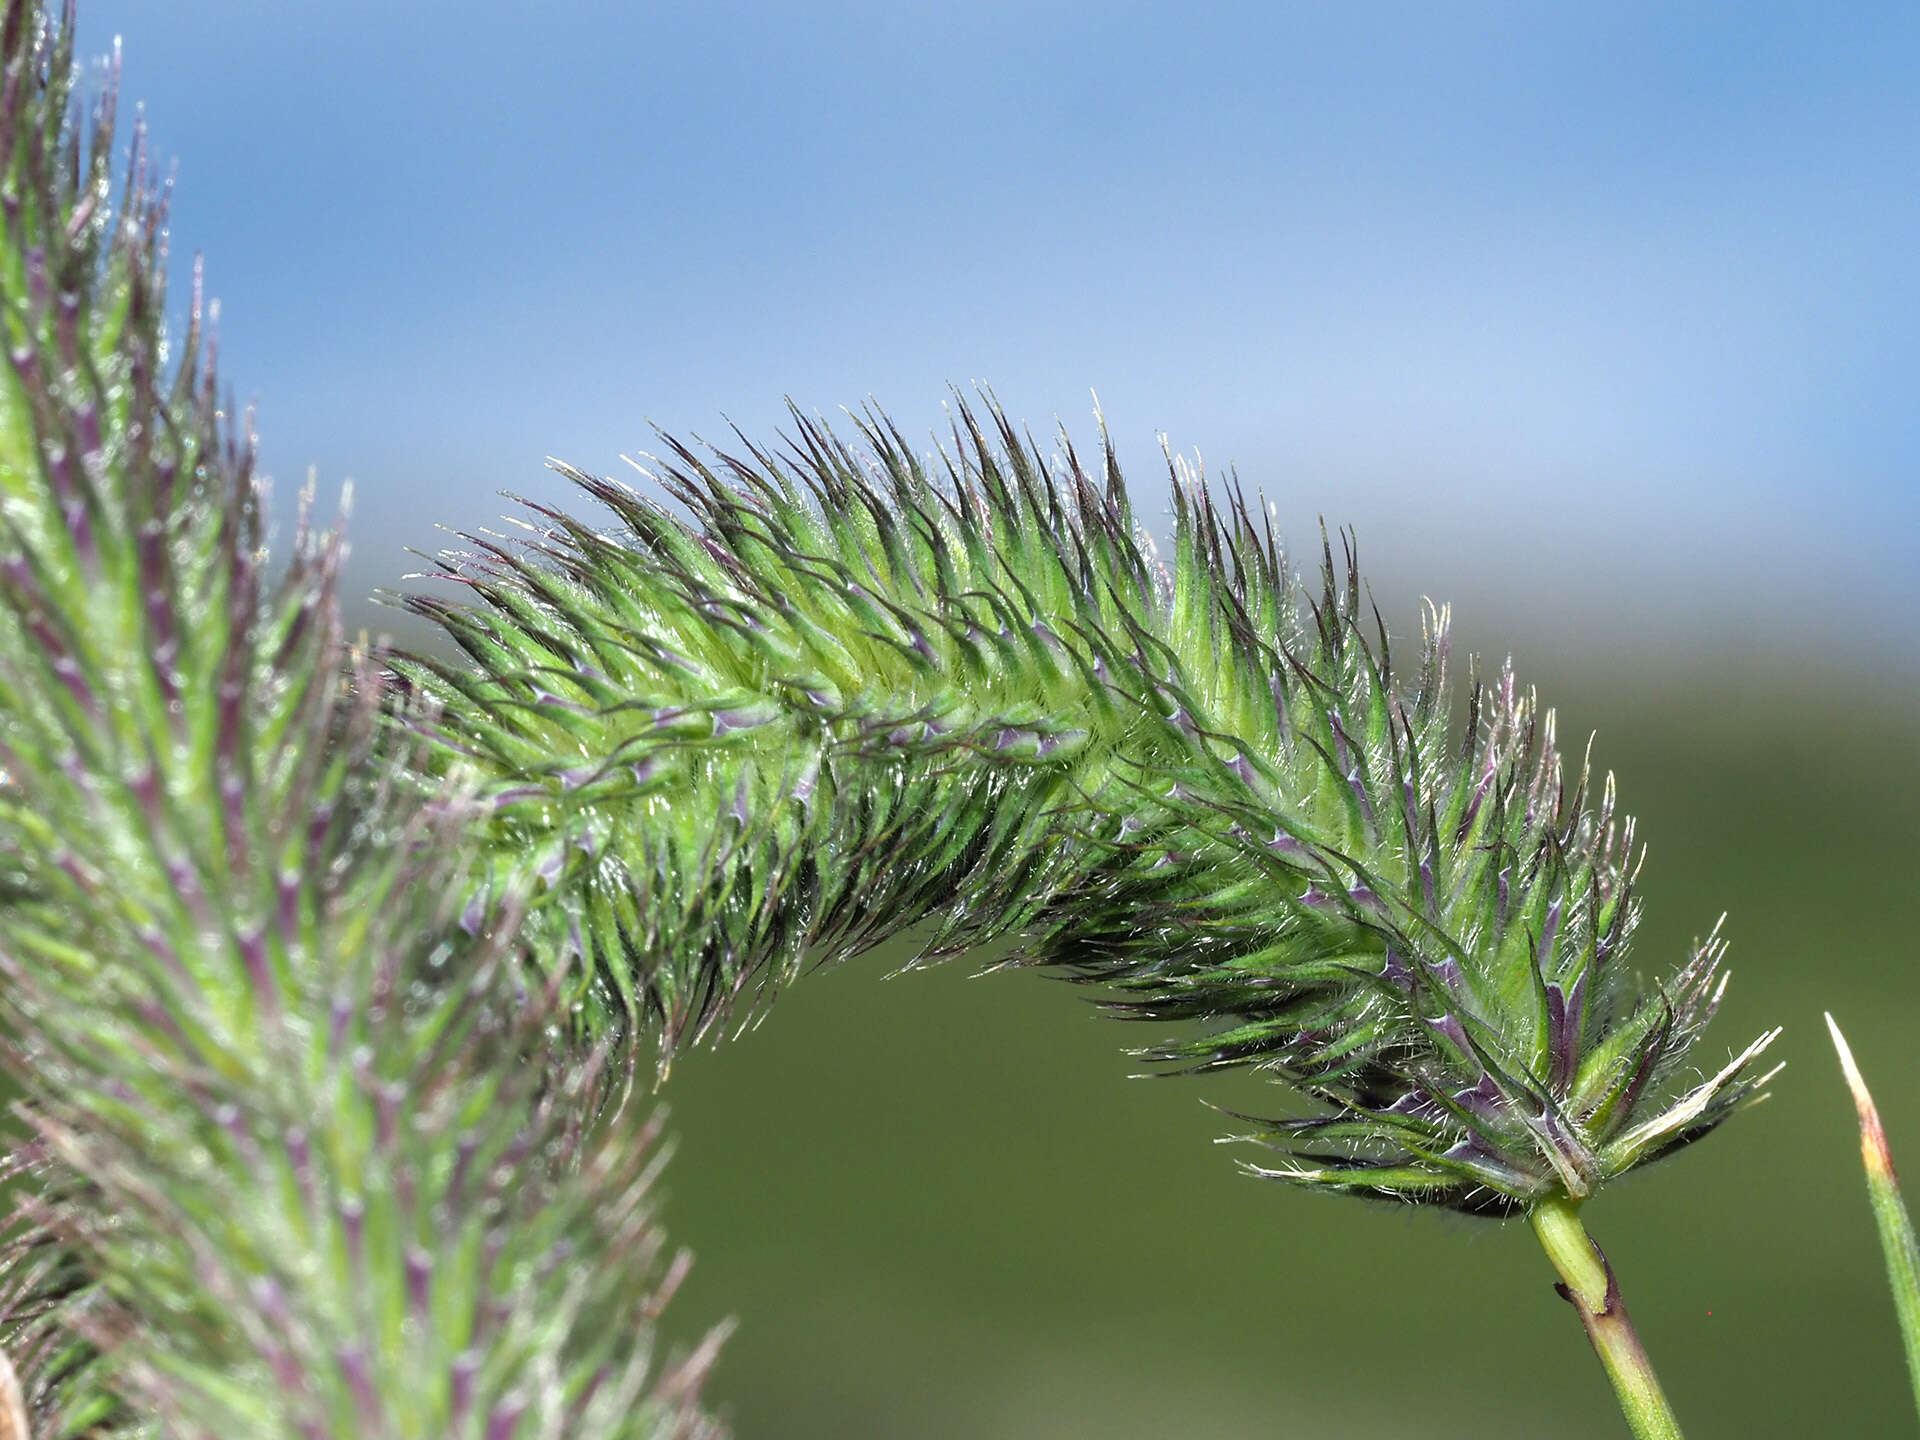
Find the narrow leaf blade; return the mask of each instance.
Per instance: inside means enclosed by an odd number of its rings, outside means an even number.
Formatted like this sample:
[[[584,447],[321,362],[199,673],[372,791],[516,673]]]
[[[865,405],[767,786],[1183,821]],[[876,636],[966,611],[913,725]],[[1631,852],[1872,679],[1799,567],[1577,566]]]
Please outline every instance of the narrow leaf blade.
[[[1830,1014],[1825,1017],[1846,1079],[1854,1097],[1860,1120],[1862,1152],[1869,1194],[1884,1253],[1916,1402],[1920,1409],[1920,1250],[1910,1216],[1901,1196],[1886,1137],[1876,1107],[1843,1034]]]

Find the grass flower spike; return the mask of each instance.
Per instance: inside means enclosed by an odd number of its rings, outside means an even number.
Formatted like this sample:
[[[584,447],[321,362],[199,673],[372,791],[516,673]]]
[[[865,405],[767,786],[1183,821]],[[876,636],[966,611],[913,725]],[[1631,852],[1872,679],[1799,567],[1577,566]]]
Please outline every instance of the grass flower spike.
[[[1348,553],[1309,592],[1237,487],[1220,496],[1176,464],[1174,536],[1164,559],[1139,526],[1110,445],[1090,474],[1068,442],[1049,458],[989,405],[960,404],[950,447],[923,459],[882,415],[867,416],[854,443],[801,416],[789,446],[704,457],[675,441],[656,478],[681,514],[613,482],[565,471],[611,514],[609,527],[540,507],[524,543],[483,536],[441,566],[478,604],[417,595],[408,603],[443,623],[479,669],[415,660],[403,672],[441,707],[440,753],[489,777],[494,810],[483,890],[539,887],[550,954],[598,977],[579,999],[587,1027],[659,1023],[664,1057],[805,969],[915,928],[932,956],[1013,935],[1020,959],[1104,988],[1115,1015],[1188,1027],[1140,1053],[1176,1070],[1253,1066],[1290,1086],[1307,1106],[1254,1132],[1282,1158],[1258,1171],[1296,1184],[1498,1215],[1528,1210],[1583,1312],[1631,1338],[1574,1215],[1599,1185],[1705,1136],[1766,1080],[1753,1072],[1769,1033],[1705,1077],[1681,1078],[1725,985],[1717,933],[1672,973],[1644,987],[1626,965],[1638,855],[1611,782],[1564,771],[1552,718],[1508,671],[1472,685],[1464,725],[1450,722],[1446,612],[1430,610],[1413,673],[1403,679]],[[1608,1362],[1641,1434],[1675,1434],[1636,1343]]]
[[[11,363],[0,372],[0,1051],[28,1136],[5,1166],[17,1203],[0,1250],[0,1342],[20,1394],[0,1415],[38,1440],[129,1435],[261,1440],[559,1435],[655,1440],[716,1435],[698,1394],[713,1345],[668,1364],[655,1322],[683,1267],[666,1249],[648,1194],[659,1156],[652,1132],[617,1114],[622,1069],[560,1043],[547,988],[525,971],[513,895],[471,915],[452,902],[470,867],[466,786],[420,799],[382,708],[379,666],[343,646],[336,588],[342,543],[304,523],[278,573],[268,568],[250,442],[222,406],[196,286],[188,332],[170,362],[164,326],[165,205],[136,132],[120,203],[112,201],[114,76],[87,120],[73,106],[72,28],[12,0],[0,31],[0,313]]]
[[[569,472],[615,522],[605,529],[544,509],[534,537],[445,562],[482,605],[415,597],[480,663],[479,673],[418,660],[408,672],[444,703],[443,746],[493,776],[495,870],[541,878],[573,944],[592,949],[610,1005],[643,1002],[665,1019],[669,1046],[804,967],[928,922],[935,954],[1015,933],[1026,959],[1105,987],[1119,1016],[1201,1026],[1143,1052],[1175,1068],[1260,1067],[1320,1104],[1260,1132],[1286,1159],[1266,1172],[1299,1183],[1502,1214],[1552,1194],[1582,1199],[1607,1180],[1704,1135],[1753,1092],[1764,1036],[1719,1072],[1672,1091],[1723,988],[1717,935],[1667,978],[1644,990],[1627,966],[1637,854],[1612,784],[1564,774],[1552,719],[1508,672],[1472,686],[1464,727],[1449,722],[1446,613],[1431,612],[1410,684],[1404,683],[1351,564],[1329,556],[1310,596],[1246,501],[1176,474],[1176,528],[1164,561],[1139,527],[1110,448],[1091,477],[1067,447],[1055,465],[1001,417],[960,406],[953,446],[929,467],[882,418],[861,424],[858,448],[804,419],[789,454],[705,461],[679,445],[659,478],[689,519],[613,483]]]

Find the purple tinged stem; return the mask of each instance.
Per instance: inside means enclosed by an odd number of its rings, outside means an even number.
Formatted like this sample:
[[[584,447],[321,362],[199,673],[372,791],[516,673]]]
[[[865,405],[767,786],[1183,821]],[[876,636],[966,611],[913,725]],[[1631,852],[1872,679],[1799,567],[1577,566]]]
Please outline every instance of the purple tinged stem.
[[[1669,1012],[1642,1045],[1637,1067],[1626,1085],[1619,1093],[1613,1113],[1616,1120],[1623,1122],[1631,1118],[1634,1108],[1660,1060],[1674,1028],[1673,1015]]]
[[[84,471],[90,479],[97,480],[103,471],[103,438],[96,406],[89,399],[75,406],[74,419],[79,456]]]
[[[178,473],[178,462],[170,455],[163,455],[155,462],[154,471],[155,491],[152,502],[155,512],[165,513],[170,512],[173,506],[173,496]]]
[[[1493,1120],[1498,1118],[1506,1107],[1502,1093],[1491,1077],[1483,1073],[1474,1085],[1454,1092],[1452,1098],[1455,1104],[1484,1120]]]
[[[1448,1112],[1426,1090],[1416,1089],[1403,1093],[1390,1105],[1384,1107],[1382,1113],[1391,1115],[1409,1117],[1427,1121],[1446,1120]]]
[[[573,713],[584,715],[592,713],[588,707],[568,700],[558,695],[534,685],[532,692],[534,702],[537,707],[565,709]]]
[[[1377,824],[1369,795],[1362,781],[1360,769],[1356,766],[1346,774],[1345,780],[1355,797],[1370,835],[1376,830]]]
[[[212,1118],[229,1137],[241,1153],[251,1156],[257,1155],[257,1149],[238,1106],[231,1104],[220,1104],[212,1111]]]
[[[1443,1153],[1443,1158],[1492,1179],[1509,1189],[1524,1189],[1531,1178],[1505,1162],[1504,1158],[1476,1138],[1470,1137],[1456,1143]]]
[[[516,1392],[503,1398],[495,1407],[489,1417],[485,1432],[485,1440],[511,1440],[528,1403],[525,1396]]]
[[[356,1280],[365,1283],[365,1206],[359,1199],[349,1196],[340,1202],[336,1211],[347,1244],[350,1260]]]
[[[287,1129],[283,1136],[283,1142],[289,1166],[309,1211],[313,1210],[316,1198],[313,1183],[310,1142],[305,1129],[298,1127]]]
[[[383,1085],[377,1087],[374,1094],[378,1145],[383,1149],[390,1150],[394,1147],[397,1135],[397,1120],[399,1104],[405,1093],[399,1085]]]
[[[1472,1053],[1464,1028],[1459,1018],[1451,1013],[1446,1013],[1436,1018],[1430,1019],[1426,1022],[1430,1028],[1449,1042],[1463,1055],[1471,1057]]]
[[[171,1011],[165,1006],[153,1000],[135,1001],[135,1008],[141,1019],[150,1029],[166,1036],[177,1044],[189,1043]]]
[[[1351,772],[1354,768],[1351,756],[1351,749],[1345,730],[1337,713],[1330,709],[1328,713],[1329,724],[1334,744],[1334,753],[1337,765],[1343,773]]]
[[[1596,970],[1608,960],[1625,929],[1629,908],[1623,895],[1616,905],[1616,910],[1611,923],[1596,942],[1593,966]]]
[[[818,755],[810,755],[790,789],[790,797],[797,803],[803,806],[810,806],[817,787],[820,770]]]
[[[381,1407],[372,1382],[365,1352],[358,1344],[341,1347],[337,1353],[337,1362],[346,1380],[362,1419],[369,1429],[378,1432]]]
[[[1494,747],[1489,745],[1482,776],[1460,822],[1459,833],[1462,838],[1470,831],[1485,800],[1497,772]]]
[[[491,797],[490,806],[495,811],[504,810],[519,802],[531,799],[544,799],[548,793],[545,787],[538,785],[523,785],[502,789]],[[642,773],[641,765],[632,767],[637,782],[644,784],[649,775]],[[646,763],[649,767],[653,764],[650,759]]]
[[[165,683],[172,668],[171,657],[177,646],[163,524],[157,519],[149,519],[140,525],[136,538],[136,552],[139,583],[144,604],[155,667]],[[167,663],[161,663],[163,655]]]
[[[337,995],[332,1002],[330,1010],[329,1039],[329,1058],[337,1060],[343,1053],[351,1025],[358,1008],[347,995]]]
[[[431,1285],[433,1261],[430,1254],[418,1246],[410,1246],[406,1251],[404,1262],[409,1301],[422,1328],[431,1326]]]
[[[51,664],[54,673],[83,711],[91,718],[97,714],[96,698],[77,661],[44,613],[36,611],[28,617],[28,625]]]
[[[205,892],[195,868],[186,857],[174,855],[164,863],[168,878],[176,894],[187,907],[196,924],[204,930],[211,928],[212,920],[207,904]]]
[[[4,575],[5,581],[22,600],[33,606],[43,606],[46,602],[45,595],[36,578],[32,568],[21,553],[16,552],[0,560],[0,575]]]
[[[198,991],[198,986],[176,949],[162,932],[154,927],[150,926],[139,933],[139,938],[183,986],[191,991]]]
[[[55,862],[61,870],[83,894],[92,895],[97,891],[94,879],[74,853],[68,850],[62,850]]]
[[[334,803],[329,800],[315,805],[307,828],[306,845],[308,854],[324,854],[327,833],[331,826],[334,813]]]
[[[601,766],[589,764],[562,770],[558,775],[563,793],[569,792],[582,788],[597,779],[602,772]]]
[[[247,692],[241,669],[244,662],[241,646],[234,642],[218,692],[218,732],[215,762],[219,771],[229,865],[236,876],[247,876],[251,866],[251,847],[247,811],[247,768],[250,757],[242,752],[242,706]]]
[[[263,930],[252,927],[237,937],[240,953],[255,995],[263,1013],[270,1022],[278,1023],[282,1013],[278,982],[274,974]]]
[[[64,227],[65,238],[70,243],[78,240],[92,220],[99,204],[98,193],[90,190],[80,197]],[[78,141],[77,134],[74,141],[77,147]]]
[[[776,717],[775,712],[753,709],[715,710],[712,715],[712,737],[717,739],[736,732],[760,728]]]
[[[53,671],[67,689],[81,709],[91,717],[97,714],[94,692],[82,673],[79,664],[70,656],[61,656],[53,661]]]
[[[480,1365],[479,1357],[469,1350],[455,1357],[449,1368],[449,1429],[457,1429],[471,1412],[474,1398],[475,1381]]]
[[[218,729],[216,758],[223,771],[236,774],[241,755],[241,723],[246,695],[246,687],[242,671],[245,661],[237,645],[230,654],[226,670],[218,688]]]
[[[84,500],[77,495],[62,504],[62,519],[72,539],[75,551],[89,576],[97,577],[99,573],[99,553],[89,512]]]
[[[478,1146],[477,1137],[470,1133],[461,1138],[456,1148],[455,1160],[446,1191],[448,1205],[457,1207],[464,1202],[467,1183]]]
[[[1567,998],[1567,1023],[1572,1061],[1566,1082],[1570,1085],[1579,1062],[1584,1024],[1584,1004],[1587,985],[1587,973],[1583,970],[1576,978]]]
[[[1562,916],[1562,901],[1556,897],[1549,905],[1536,949],[1536,968],[1544,975],[1550,972],[1555,943]]]
[[[290,946],[297,942],[299,929],[299,904],[303,880],[302,872],[297,869],[285,869],[280,872],[276,880],[277,910],[276,919],[280,935],[284,943]]]
[[[278,1385],[285,1395],[294,1396],[304,1393],[306,1386],[306,1373],[304,1369],[288,1350],[280,1344],[270,1341],[265,1344],[266,1357]]]
[[[167,540],[158,520],[148,520],[141,528],[134,545],[140,566],[140,594],[146,606],[146,626],[154,675],[171,708],[180,698],[180,677],[176,659],[181,645],[173,621],[173,591],[167,583]],[[184,719],[183,713],[175,709],[175,727]]]
[[[44,247],[34,246],[27,250],[24,258],[31,322],[35,327],[44,318],[48,305],[50,292]]]
[[[19,89],[24,67],[9,67],[5,75],[4,88],[0,90],[0,156],[12,156],[18,115]],[[18,230],[18,218],[15,208],[19,204],[17,196],[10,197],[9,212],[9,229]]]
[[[252,1288],[255,1302],[265,1318],[277,1328],[284,1331],[290,1323],[290,1317],[283,1290],[277,1281],[270,1277],[261,1277],[255,1281]]]
[[[255,1282],[253,1289],[255,1304],[274,1332],[287,1334],[291,1320],[284,1294],[277,1282],[267,1276]],[[267,1346],[267,1358],[282,1391],[291,1396],[304,1393],[306,1386],[306,1371],[285,1347],[275,1343]]]
[[[1572,1003],[1557,981],[1550,981],[1544,987],[1546,997],[1549,1059],[1549,1085],[1554,1094],[1564,1096],[1570,1084],[1577,1065],[1579,1020],[1576,1009],[1577,999]],[[1585,978],[1583,974],[1580,982],[1576,982],[1576,991]]]

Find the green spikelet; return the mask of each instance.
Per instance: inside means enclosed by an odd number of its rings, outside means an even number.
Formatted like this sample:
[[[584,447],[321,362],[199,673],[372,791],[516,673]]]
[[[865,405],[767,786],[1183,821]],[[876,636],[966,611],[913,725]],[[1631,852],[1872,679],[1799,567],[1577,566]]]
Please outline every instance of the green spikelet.
[[[1587,773],[1565,784],[1552,721],[1508,674],[1473,688],[1463,736],[1449,731],[1446,614],[1432,611],[1414,684],[1403,688],[1353,567],[1327,556],[1319,594],[1309,600],[1237,487],[1222,500],[1181,472],[1170,561],[1138,529],[1110,446],[1094,480],[1068,446],[1050,460],[989,404],[986,423],[961,403],[951,447],[929,469],[883,416],[863,419],[857,447],[801,416],[789,448],[704,459],[674,441],[658,480],[685,518],[614,483],[563,470],[613,515],[610,530],[535,506],[541,526],[520,546],[485,538],[441,567],[478,596],[477,606],[413,596],[477,662],[478,671],[416,659],[404,673],[443,706],[438,744],[493,777],[492,884],[538,883],[554,952],[587,951],[599,980],[582,1013],[620,1025],[637,1010],[663,1024],[665,1054],[804,969],[914,929],[933,955],[1016,934],[1026,959],[1108,987],[1118,1015],[1198,1023],[1201,1034],[1143,1052],[1176,1067],[1259,1066],[1321,1104],[1261,1134],[1288,1158],[1265,1173],[1303,1183],[1498,1213],[1553,1192],[1581,1198],[1606,1179],[1708,1132],[1760,1083],[1749,1070],[1770,1036],[1676,1099],[1673,1084],[1720,993],[1718,938],[1645,992],[1623,959],[1634,919],[1632,823],[1617,814],[1610,778],[1592,810]]]
[[[709,1437],[697,1390],[718,1339],[667,1365],[654,1323],[680,1272],[651,1213],[656,1137],[616,1113],[628,1076],[610,1053],[565,1049],[554,1009],[567,977],[527,971],[512,894],[462,914],[470,817],[462,783],[424,805],[413,792],[372,658],[344,653],[335,587],[343,549],[303,522],[284,567],[268,578],[249,438],[226,423],[195,303],[178,367],[168,366],[162,330],[163,210],[136,134],[124,200],[109,207],[113,83],[87,127],[69,120],[71,26],[50,28],[37,6],[15,0],[5,10],[0,118],[0,306],[11,363],[0,374],[0,838],[7,882],[0,927],[0,1053],[32,1138],[9,1162],[19,1202],[0,1261],[0,1343],[20,1380],[35,1440],[115,1434],[227,1437]]]

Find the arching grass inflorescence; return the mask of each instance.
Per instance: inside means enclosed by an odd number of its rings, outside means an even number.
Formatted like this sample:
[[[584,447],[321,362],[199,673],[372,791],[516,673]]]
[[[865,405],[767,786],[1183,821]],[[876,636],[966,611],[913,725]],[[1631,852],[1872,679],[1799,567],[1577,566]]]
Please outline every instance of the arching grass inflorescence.
[[[918,928],[930,956],[1017,936],[1020,958],[1105,987],[1114,1014],[1186,1027],[1142,1053],[1175,1068],[1256,1067],[1288,1083],[1316,1107],[1258,1132],[1284,1158],[1260,1172],[1301,1183],[1502,1214],[1550,1192],[1582,1198],[1606,1180],[1706,1133],[1755,1090],[1760,1042],[1679,1095],[1673,1088],[1723,986],[1718,935],[1644,990],[1627,965],[1637,852],[1611,780],[1564,772],[1553,719],[1507,670],[1470,684],[1464,726],[1450,723],[1446,611],[1429,608],[1414,671],[1403,679],[1352,559],[1324,546],[1318,587],[1302,586],[1259,509],[1176,468],[1173,542],[1164,561],[1146,538],[1106,437],[1090,473],[1068,441],[1051,457],[1021,435],[990,399],[957,405],[949,444],[924,457],[877,411],[858,418],[853,441],[798,413],[787,445],[702,453],[672,440],[653,477],[664,499],[562,467],[612,522],[594,525],[541,505],[525,542],[478,536],[439,570],[475,597],[411,596],[477,663],[404,662],[408,680],[440,702],[437,745],[492,777],[489,884],[538,889],[555,949],[587,960],[586,1025],[658,1027],[664,1054],[755,1007],[802,970]]]

